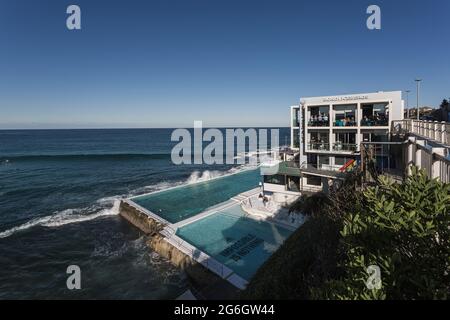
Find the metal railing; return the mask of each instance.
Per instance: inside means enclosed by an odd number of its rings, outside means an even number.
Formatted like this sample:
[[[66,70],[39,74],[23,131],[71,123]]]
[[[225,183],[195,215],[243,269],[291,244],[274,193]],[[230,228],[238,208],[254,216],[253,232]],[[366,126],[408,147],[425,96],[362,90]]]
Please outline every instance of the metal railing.
[[[392,133],[412,133],[419,136],[430,139],[450,147],[450,123],[446,122],[442,122],[421,120],[410,120],[397,120],[392,122]]]
[[[336,127],[352,127],[357,126],[357,122],[353,120],[337,120],[333,122],[333,126]]]
[[[326,127],[330,126],[330,121],[328,116],[327,116],[322,119],[310,119],[308,122],[308,126],[315,127]]]
[[[355,144],[350,144],[338,142],[337,142],[333,144],[333,151],[351,152],[355,152],[357,149],[357,145]]]
[[[425,146],[414,142],[415,148],[413,152],[408,152],[407,161],[408,165],[415,165],[424,170],[430,178],[436,178],[445,183],[450,183],[450,123],[443,122],[407,119],[409,120],[397,120],[392,122],[392,134],[412,134],[425,140]],[[416,156],[419,152],[420,156]]]
[[[362,127],[363,126],[370,126],[368,127],[377,126],[388,126],[389,124],[389,122],[387,118],[382,118],[384,119],[362,119],[360,123]]]
[[[330,145],[328,142],[311,142],[309,143],[308,144],[308,150],[325,151],[329,151]]]
[[[450,160],[447,158],[437,156],[437,158],[435,155],[436,160],[439,161],[439,177],[442,182],[446,183],[450,183]]]

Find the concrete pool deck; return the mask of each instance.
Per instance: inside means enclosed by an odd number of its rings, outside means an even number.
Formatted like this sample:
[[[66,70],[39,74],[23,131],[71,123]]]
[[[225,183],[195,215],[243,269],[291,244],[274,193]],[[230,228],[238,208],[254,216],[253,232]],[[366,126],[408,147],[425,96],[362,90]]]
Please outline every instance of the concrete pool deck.
[[[238,289],[243,290],[248,285],[248,280],[240,276],[227,266],[183,239],[177,235],[177,229],[214,214],[219,213],[223,210],[239,205],[244,201],[259,194],[261,188],[257,187],[238,194],[228,200],[208,208],[204,211],[198,214],[175,223],[171,223],[157,214],[145,208],[134,202],[132,198],[122,200],[120,214],[131,223],[146,233],[155,236],[156,233],[161,239],[161,240],[171,247],[176,250],[177,255],[182,254],[186,256],[188,261],[192,261],[201,265],[222,279],[228,282]],[[172,258],[173,254],[165,252],[161,252],[161,241],[159,241],[159,245],[153,247],[156,252],[168,257]],[[266,221],[270,223],[275,224],[286,229],[288,226],[282,223],[277,223],[277,221]],[[255,220],[260,220],[247,214],[246,216]],[[162,250],[167,252],[167,249]]]

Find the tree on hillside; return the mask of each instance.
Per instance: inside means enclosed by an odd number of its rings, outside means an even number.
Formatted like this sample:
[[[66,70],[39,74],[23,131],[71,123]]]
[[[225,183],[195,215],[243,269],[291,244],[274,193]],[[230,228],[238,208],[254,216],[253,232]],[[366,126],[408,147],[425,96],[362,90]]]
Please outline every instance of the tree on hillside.
[[[446,111],[450,111],[450,105],[448,100],[447,99],[443,99],[442,103],[440,104],[440,108]]]

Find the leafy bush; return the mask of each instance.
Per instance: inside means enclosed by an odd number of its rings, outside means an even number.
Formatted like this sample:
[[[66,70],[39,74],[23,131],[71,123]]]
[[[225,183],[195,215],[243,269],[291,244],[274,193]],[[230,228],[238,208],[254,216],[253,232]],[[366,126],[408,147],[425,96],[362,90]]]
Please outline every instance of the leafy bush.
[[[450,239],[449,235],[450,219],[450,185],[428,179],[424,172],[413,168],[413,172],[403,184],[396,184],[380,176],[379,186],[368,188],[363,194],[363,203],[360,210],[344,213],[340,250],[343,258],[339,263],[340,276],[328,281],[324,286],[312,290],[312,297],[319,298],[346,299],[446,299],[450,291]],[[381,273],[381,289],[368,289],[366,285],[368,278],[367,267],[371,265],[379,266]]]

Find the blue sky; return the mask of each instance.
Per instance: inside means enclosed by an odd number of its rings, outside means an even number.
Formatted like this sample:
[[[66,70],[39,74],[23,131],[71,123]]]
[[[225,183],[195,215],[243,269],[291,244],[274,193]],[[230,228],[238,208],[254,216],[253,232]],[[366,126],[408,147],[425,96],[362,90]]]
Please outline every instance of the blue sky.
[[[204,126],[289,126],[288,106],[298,103],[301,96],[329,95],[390,90],[411,90],[410,102],[415,105],[415,89],[414,78],[418,76],[424,79],[421,92],[422,104],[435,106],[450,95],[450,6],[449,0],[409,1],[350,0],[346,1],[178,0],[139,1],[31,0],[0,0],[0,128],[80,128],[103,127],[191,127],[194,120],[204,120]],[[71,4],[80,5],[82,13],[82,31],[69,31],[66,27],[66,7]],[[366,8],[371,4],[380,5],[382,14],[382,30],[372,32],[366,28]]]

